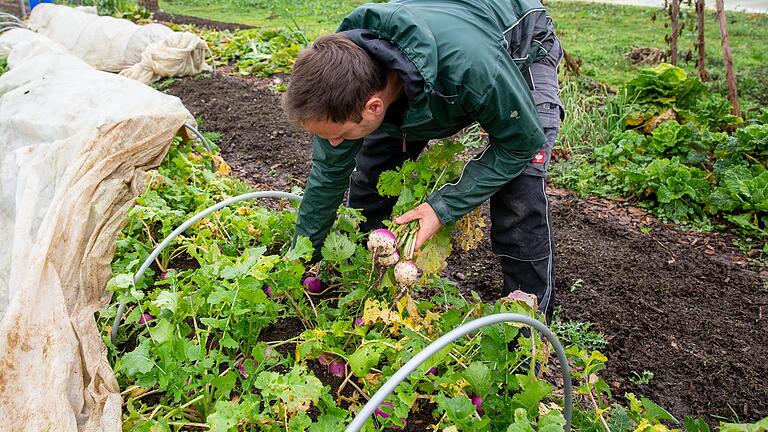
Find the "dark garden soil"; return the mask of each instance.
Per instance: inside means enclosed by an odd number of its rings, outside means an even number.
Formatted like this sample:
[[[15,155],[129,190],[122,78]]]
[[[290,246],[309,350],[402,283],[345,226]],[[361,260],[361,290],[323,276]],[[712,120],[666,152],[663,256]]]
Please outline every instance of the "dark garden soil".
[[[311,149],[308,144],[309,135],[288,123],[281,109],[279,97],[265,88],[263,80],[248,80],[226,75],[218,74],[213,77],[187,78],[171,85],[166,92],[178,96],[190,112],[197,118],[202,119],[202,130],[218,131],[222,134],[221,152],[223,156],[233,169],[233,174],[248,181],[260,190],[270,189],[288,191],[292,185],[302,186],[311,165]]]
[[[558,298],[563,318],[595,322],[595,328],[604,333],[609,343],[604,352],[610,357],[605,377],[618,397],[629,391],[645,394],[678,417],[711,415],[751,422],[768,415],[768,290],[765,275],[747,269],[749,259],[731,246],[729,237],[721,234],[693,234],[662,224],[640,210],[619,202],[580,199],[567,191],[550,188],[550,196],[557,248],[557,280]],[[235,174],[261,189],[288,190],[291,185],[302,185],[310,166],[310,148],[307,135],[286,122],[277,96],[267,90],[264,81],[218,76],[180,80],[166,91],[180,97],[187,108],[203,122],[202,129],[220,132],[222,152]],[[466,290],[474,289],[491,301],[501,288],[501,275],[488,244],[473,252],[455,253],[446,272]],[[649,385],[636,386],[630,382],[629,376],[647,369],[655,374]],[[647,233],[640,232],[640,226],[651,228]]]

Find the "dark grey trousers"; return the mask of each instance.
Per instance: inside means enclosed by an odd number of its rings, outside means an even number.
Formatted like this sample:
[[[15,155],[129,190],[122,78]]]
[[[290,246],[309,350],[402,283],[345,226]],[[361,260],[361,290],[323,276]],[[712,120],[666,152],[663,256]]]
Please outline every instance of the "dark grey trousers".
[[[491,197],[491,242],[494,253],[499,256],[505,283],[500,294],[504,296],[515,290],[520,290],[537,295],[540,309],[550,321],[555,306],[555,254],[548,202],[545,192],[545,179],[553,147],[560,129],[562,111],[557,89],[557,66],[562,55],[558,42],[545,60],[531,66],[529,77],[537,105],[537,109],[547,140],[535,158],[530,162],[521,175],[513,179]],[[363,145],[356,157],[356,168],[350,179],[348,206],[363,209],[363,215],[368,219],[361,228],[365,231],[381,227],[383,220],[389,218],[397,197],[381,197],[376,190],[379,175],[384,171],[398,167],[408,159],[415,159],[427,145],[427,141],[408,141],[406,152],[402,152],[402,140],[377,131],[365,138]]]

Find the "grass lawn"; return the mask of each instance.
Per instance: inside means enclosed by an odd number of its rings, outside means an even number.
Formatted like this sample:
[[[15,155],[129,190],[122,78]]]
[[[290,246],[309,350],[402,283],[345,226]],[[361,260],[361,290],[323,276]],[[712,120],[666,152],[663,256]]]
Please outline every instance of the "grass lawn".
[[[344,17],[357,6],[367,2],[362,0],[304,0],[298,1],[270,0],[162,0],[159,3],[160,8],[170,13],[199,17],[224,22],[243,24],[263,29],[289,28],[302,30],[311,40],[323,33],[333,32]]]
[[[666,49],[664,39],[669,30],[665,13],[659,8],[624,6],[558,0],[546,2],[565,49],[582,61],[581,72],[597,81],[615,88],[626,82],[637,69],[623,55],[632,48],[644,46]],[[160,0],[160,7],[168,12],[206,18],[219,21],[245,24],[265,29],[285,27],[300,29],[311,39],[320,34],[332,32],[347,13],[364,0],[310,0],[306,1],[234,0]],[[744,108],[753,109],[759,106],[768,106],[768,92],[764,83],[768,80],[768,56],[765,49],[768,45],[768,15],[729,12],[729,30],[736,69]],[[708,12],[707,29],[708,68],[718,88],[725,92],[725,80],[718,26],[713,12]],[[688,50],[694,50],[695,30],[695,16],[691,8],[686,8],[684,31],[679,44],[683,59]],[[695,74],[695,51],[693,59],[680,65],[690,72]]]

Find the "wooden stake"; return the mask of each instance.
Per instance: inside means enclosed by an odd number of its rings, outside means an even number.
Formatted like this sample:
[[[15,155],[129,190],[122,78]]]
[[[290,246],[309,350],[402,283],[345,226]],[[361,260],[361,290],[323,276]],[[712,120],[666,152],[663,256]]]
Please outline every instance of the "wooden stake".
[[[724,7],[724,0],[716,0],[716,6],[720,29],[724,59],[726,70],[726,76],[728,87],[728,97],[732,107],[732,113],[737,116],[741,116],[739,105],[736,82],[733,69],[733,63],[727,30],[727,22]]]
[[[672,65],[677,65],[678,59],[678,47],[679,25],[679,6],[680,0],[671,0],[671,29],[672,31],[669,42],[670,46],[670,61]]]
[[[705,34],[705,25],[704,0],[697,0],[695,5],[698,24],[698,37],[696,47],[698,53],[697,66],[699,77],[701,81],[707,81],[709,77],[706,68]]]

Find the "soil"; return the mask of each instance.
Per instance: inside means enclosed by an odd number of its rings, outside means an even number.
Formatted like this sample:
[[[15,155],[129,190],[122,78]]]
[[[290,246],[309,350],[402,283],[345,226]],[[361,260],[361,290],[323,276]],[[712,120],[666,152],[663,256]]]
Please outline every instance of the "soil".
[[[618,397],[630,391],[650,397],[680,419],[687,415],[704,416],[713,424],[717,417],[753,422],[768,415],[768,361],[768,288],[766,275],[749,269],[750,259],[731,245],[731,238],[721,233],[690,233],[662,223],[626,203],[597,199],[583,200],[564,190],[549,188],[557,248],[557,290],[563,318],[595,322],[595,328],[605,334],[609,343],[604,352],[610,358],[604,376]],[[221,151],[237,175],[259,188],[284,189],[292,185],[301,186],[309,171],[311,152],[307,134],[288,124],[280,108],[279,97],[268,90],[264,81],[220,76],[181,80],[170,87],[167,92],[179,96],[190,111],[203,121],[202,129],[221,132]],[[476,290],[492,301],[501,289],[501,273],[487,241],[484,246],[472,252],[454,253],[445,272],[467,290]],[[628,377],[647,369],[655,374],[649,385],[633,385]]]
[[[201,130],[220,132],[223,136],[220,144],[222,155],[233,169],[233,174],[251,183],[259,190],[276,190],[289,191],[293,185],[302,187],[311,166],[311,152],[308,133],[289,124],[281,108],[279,97],[267,89],[263,80],[248,80],[226,75],[219,74],[209,77],[187,78],[171,85],[165,92],[179,97],[190,112],[202,121]]]

